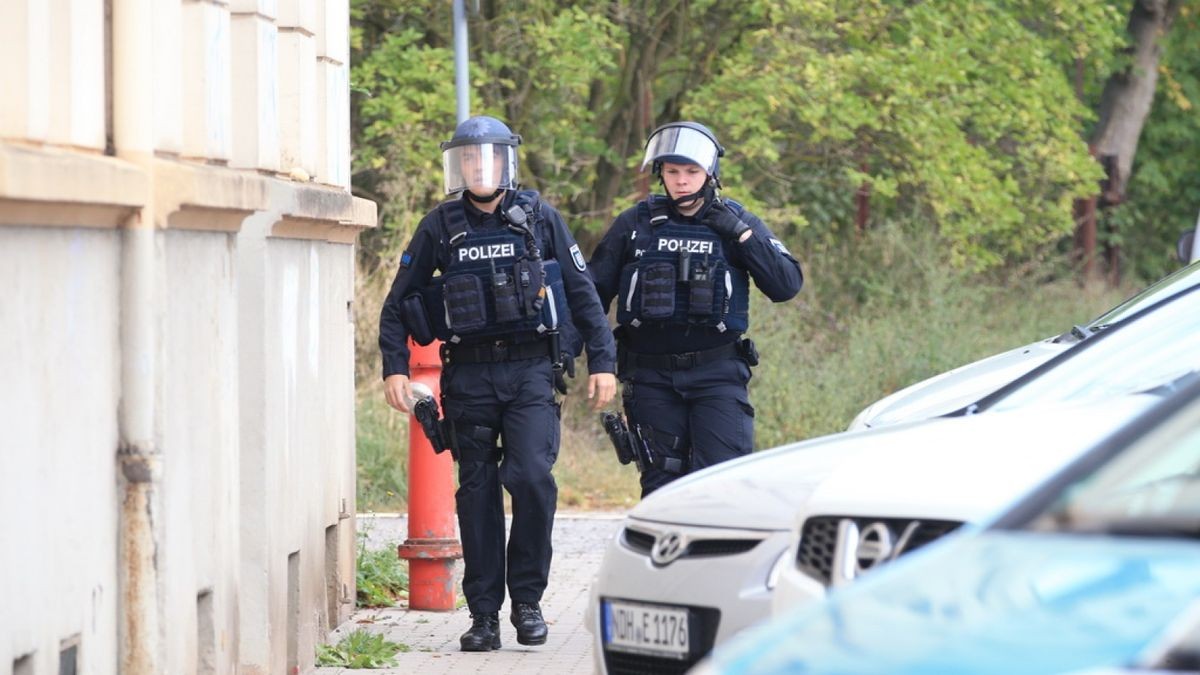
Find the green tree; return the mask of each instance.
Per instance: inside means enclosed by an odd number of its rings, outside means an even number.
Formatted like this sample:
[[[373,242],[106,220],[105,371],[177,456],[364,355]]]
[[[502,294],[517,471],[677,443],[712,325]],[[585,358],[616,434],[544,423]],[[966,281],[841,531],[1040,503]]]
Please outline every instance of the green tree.
[[[1056,58],[1073,51],[1064,34],[1080,41],[1116,43],[1118,16],[1099,4],[1090,13],[1069,17],[1072,27],[1092,27],[1092,38],[1061,28],[1043,29],[1028,19],[1033,3],[973,3],[971,12],[956,12],[935,3],[841,0],[816,2],[798,1],[777,5],[770,28],[758,32],[714,80],[705,85],[684,112],[708,118],[731,134],[743,161],[730,172],[764,202],[755,206],[818,237],[846,236],[853,214],[846,206],[850,196],[864,185],[869,188],[874,219],[907,220],[917,227],[935,226],[947,243],[949,255],[959,263],[982,269],[1012,258],[1028,258],[1072,231],[1071,200],[1090,193],[1100,174],[1078,132],[1090,113],[1070,95],[1071,85]]]
[[[1126,200],[1106,213],[1107,234],[1112,243],[1119,244],[1134,274],[1142,278],[1159,277],[1175,267],[1175,241],[1182,231],[1195,226],[1200,208],[1200,177],[1195,158],[1200,155],[1200,117],[1196,114],[1200,99],[1200,44],[1195,37],[1200,29],[1200,12],[1194,4],[1182,6],[1174,26],[1163,42],[1157,90],[1130,175]]]
[[[512,3],[483,0],[470,21],[472,111],[504,117],[523,137],[523,182],[542,191],[561,208],[586,248],[618,210],[633,202],[648,185],[636,168],[644,138],[657,123],[686,116],[710,123],[730,150],[723,168],[730,192],[759,212],[796,245],[821,245],[853,234],[856,196],[869,195],[870,221],[938,231],[951,261],[974,270],[1036,258],[1073,230],[1071,200],[1094,192],[1100,173],[1083,140],[1094,117],[1088,106],[1120,63],[1128,9],[1102,0],[981,0],[963,12],[958,4],[880,0],[800,0],[723,3],[713,0],[594,0],[568,4],[546,0]],[[417,218],[441,198],[438,142],[454,127],[452,28],[449,3],[426,0],[353,0],[355,186],[380,203],[384,229],[363,240],[367,257],[406,238]]]

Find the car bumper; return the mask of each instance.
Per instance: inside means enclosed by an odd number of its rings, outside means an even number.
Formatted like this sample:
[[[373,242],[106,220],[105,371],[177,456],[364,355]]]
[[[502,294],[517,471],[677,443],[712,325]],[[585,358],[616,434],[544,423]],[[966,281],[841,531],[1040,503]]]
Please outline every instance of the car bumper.
[[[629,518],[619,533],[610,540],[600,570],[592,586],[585,626],[592,633],[597,672],[615,675],[626,672],[683,673],[713,648],[744,628],[769,616],[771,591],[768,587],[768,577],[787,549],[789,538],[787,530],[730,529],[675,525]],[[686,660],[624,652],[606,646],[601,621],[602,605],[607,599],[688,609],[691,620],[690,650]],[[652,542],[673,532],[685,541],[685,554],[666,564],[655,564],[650,554]],[[643,535],[631,542],[629,530]]]
[[[821,582],[802,572],[793,564],[786,564],[780,573],[777,586],[771,596],[770,616],[778,616],[807,603],[823,599],[826,594],[826,588]]]

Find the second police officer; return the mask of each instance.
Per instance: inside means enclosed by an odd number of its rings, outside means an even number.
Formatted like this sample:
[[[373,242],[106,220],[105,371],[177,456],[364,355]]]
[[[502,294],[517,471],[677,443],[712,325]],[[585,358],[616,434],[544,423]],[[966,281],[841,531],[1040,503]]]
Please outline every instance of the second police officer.
[[[804,281],[799,263],[763,223],[737,203],[720,197],[719,159],[725,151],[705,125],[684,121],[662,125],[649,136],[642,166],[657,176],[666,195],[652,195],[619,215],[598,244],[589,265],[605,310],[616,300],[618,374],[622,384],[622,400],[629,425],[647,450],[640,478],[643,497],[682,475],[752,452],[754,412],[748,398],[748,384],[758,357],[752,342],[742,336],[749,326],[749,280],[775,303],[795,297]]]
[[[548,583],[557,489],[551,470],[559,451],[559,408],[553,393],[558,367],[572,358],[582,340],[587,343],[589,396],[598,408],[615,395],[615,346],[583,257],[559,213],[532,191],[518,190],[517,135],[496,118],[478,115],[459,124],[451,140],[442,144],[446,194],[455,196],[436,207],[422,219],[406,251],[381,313],[380,338],[387,403],[398,410],[409,411],[413,397],[409,376],[407,338],[426,345],[435,337],[443,340],[441,389],[445,436],[458,464],[457,510],[464,560],[463,588],[473,623],[460,640],[463,651],[487,651],[501,646],[498,612],[508,588],[518,643],[529,645],[544,644],[548,632],[538,604]],[[506,551],[504,506],[501,485],[511,495],[512,523]]]

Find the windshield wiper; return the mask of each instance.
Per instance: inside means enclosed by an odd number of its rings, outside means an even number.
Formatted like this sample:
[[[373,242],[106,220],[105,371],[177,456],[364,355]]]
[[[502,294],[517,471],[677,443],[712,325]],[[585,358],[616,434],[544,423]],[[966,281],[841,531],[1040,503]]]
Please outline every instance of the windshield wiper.
[[[1089,329],[1087,326],[1073,325],[1070,330],[1054,338],[1051,342],[1058,343],[1076,343],[1081,342],[1095,335],[1098,329]]]

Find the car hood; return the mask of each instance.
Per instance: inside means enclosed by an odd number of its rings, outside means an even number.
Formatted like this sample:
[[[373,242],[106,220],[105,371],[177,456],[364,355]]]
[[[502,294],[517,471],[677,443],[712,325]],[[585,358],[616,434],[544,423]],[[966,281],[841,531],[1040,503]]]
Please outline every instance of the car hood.
[[[1147,407],[1153,399],[1149,395],[1114,398],[1093,404],[992,412],[970,417],[947,418],[916,436],[901,436],[903,452],[881,451],[858,457],[841,465],[814,489],[800,510],[800,517],[812,515],[934,519],[979,523],[1077,457]]]
[[[875,402],[859,414],[850,426],[851,430],[884,426],[906,421],[925,419],[952,412],[978,400],[1037,367],[1071,346],[1067,343],[1057,343],[1049,339],[1005,352],[962,366],[911,385]]]
[[[1027,487],[1089,446],[1101,432],[1091,432],[1093,426],[1105,431],[1146,404],[1128,399],[1097,406],[1052,407],[982,414],[960,418],[939,418],[856,432],[844,432],[784,446],[711,467],[674,482],[650,495],[629,511],[632,518],[672,524],[751,529],[790,529],[798,510],[817,492],[832,500],[833,489],[826,490],[825,483],[842,487],[871,474],[886,482],[890,477],[876,469],[882,465],[906,477],[920,472],[933,472],[921,479],[929,496],[938,496],[949,483],[947,501],[970,499],[977,486],[988,483],[989,476],[971,470],[972,457],[993,464],[1018,448],[1040,457],[1032,448],[1040,448],[1047,458],[1022,475]],[[896,483],[896,500],[915,499],[919,496]],[[937,469],[936,461],[947,461],[957,468],[953,475]],[[992,492],[1015,498],[1009,482]]]
[[[805,672],[912,673],[949,672],[997,673],[1053,673],[1132,665],[1195,611],[1200,595],[1200,542],[1181,540],[989,531],[952,538],[832,594],[826,602],[806,606],[728,643],[715,654],[713,671],[732,674]]]

